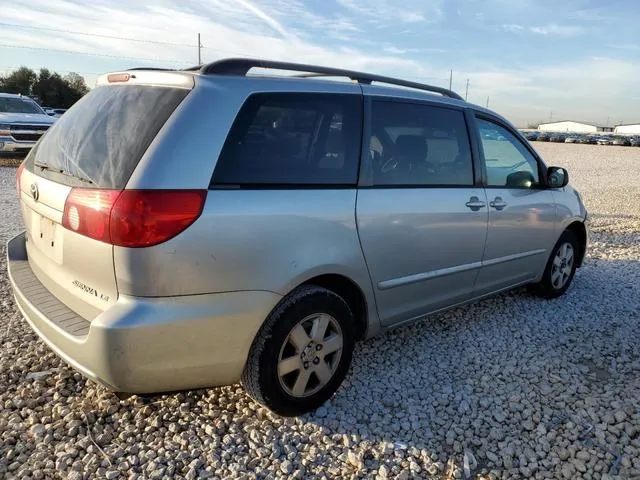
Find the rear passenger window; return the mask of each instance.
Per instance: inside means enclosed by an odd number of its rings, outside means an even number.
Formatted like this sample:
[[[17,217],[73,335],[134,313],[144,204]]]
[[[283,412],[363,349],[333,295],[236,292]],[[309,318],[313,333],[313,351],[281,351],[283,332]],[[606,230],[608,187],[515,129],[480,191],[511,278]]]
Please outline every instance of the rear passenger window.
[[[362,101],[359,95],[339,94],[272,93],[252,95],[243,106],[228,136],[215,169],[212,185],[355,185],[357,181],[361,133]]]
[[[447,108],[416,104],[385,101],[373,101],[371,124],[371,136],[368,143],[370,157],[372,164],[373,184],[379,186],[466,186],[473,185],[473,170],[469,139],[463,112]]]

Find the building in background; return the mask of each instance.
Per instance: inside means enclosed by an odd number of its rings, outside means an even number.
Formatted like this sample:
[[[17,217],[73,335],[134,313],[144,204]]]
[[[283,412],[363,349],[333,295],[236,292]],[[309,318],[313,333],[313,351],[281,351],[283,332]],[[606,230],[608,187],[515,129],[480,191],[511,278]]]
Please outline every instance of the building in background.
[[[538,125],[538,130],[542,131],[557,132],[588,133],[613,132],[615,127],[604,126],[588,123],[567,120],[555,122],[543,123]]]
[[[640,134],[640,121],[639,123],[631,124],[627,124],[617,125],[615,128],[614,133],[617,134]]]

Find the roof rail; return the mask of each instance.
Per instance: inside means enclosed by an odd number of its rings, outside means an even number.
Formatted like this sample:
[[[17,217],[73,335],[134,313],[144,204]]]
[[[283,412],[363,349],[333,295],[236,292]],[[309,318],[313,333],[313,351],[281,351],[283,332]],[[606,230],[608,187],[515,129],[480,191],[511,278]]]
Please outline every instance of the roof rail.
[[[286,62],[244,58],[229,58],[210,63],[202,66],[199,71],[201,75],[237,75],[244,76],[253,68],[260,68],[304,72],[308,73],[298,76],[305,77],[332,76],[345,77],[362,84],[369,84],[376,82],[412,88],[437,93],[447,97],[459,100],[464,100],[461,96],[450,90],[435,86],[389,77],[355,71],[335,68]]]

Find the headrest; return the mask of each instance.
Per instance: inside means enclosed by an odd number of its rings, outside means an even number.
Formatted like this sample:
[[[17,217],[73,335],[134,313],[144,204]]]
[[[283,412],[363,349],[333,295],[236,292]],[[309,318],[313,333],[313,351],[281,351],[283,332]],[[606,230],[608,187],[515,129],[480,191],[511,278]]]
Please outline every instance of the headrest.
[[[344,135],[342,131],[336,130],[331,130],[327,135],[325,146],[325,151],[334,153],[343,151],[345,147],[344,142]]]

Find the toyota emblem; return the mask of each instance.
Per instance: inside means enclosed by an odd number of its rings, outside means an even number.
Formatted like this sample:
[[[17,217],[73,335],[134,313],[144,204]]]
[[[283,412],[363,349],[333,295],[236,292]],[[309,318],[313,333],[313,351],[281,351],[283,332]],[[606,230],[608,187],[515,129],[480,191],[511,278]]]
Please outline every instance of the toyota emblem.
[[[30,192],[35,201],[37,202],[39,198],[39,191],[38,187],[36,183],[32,183],[30,187]]]

